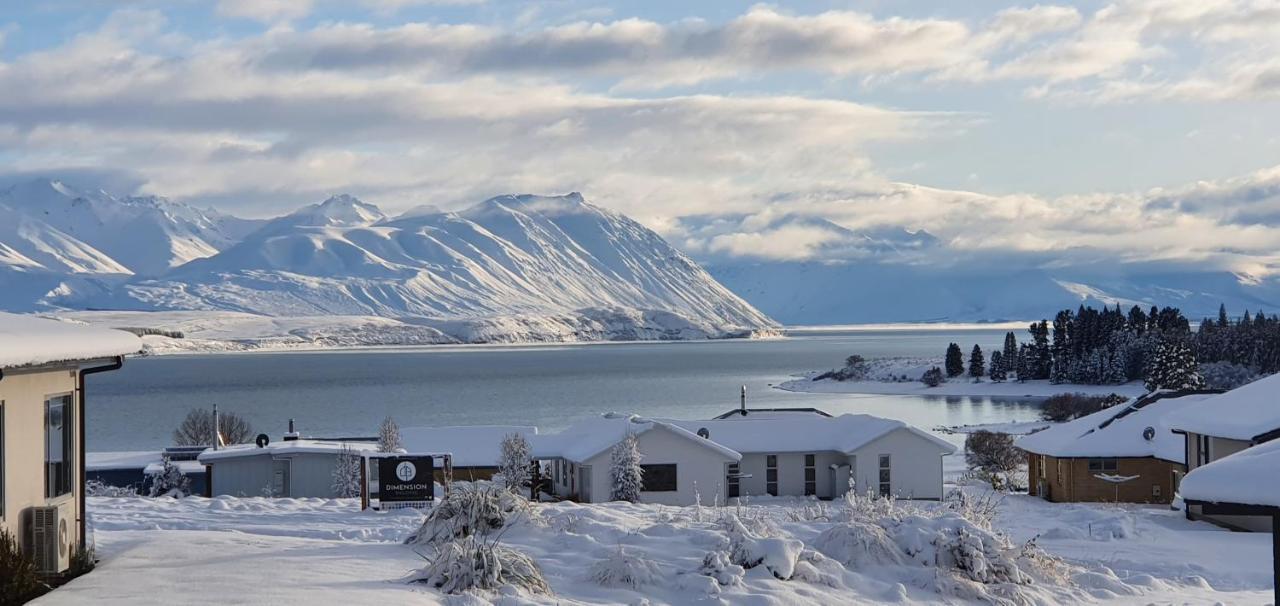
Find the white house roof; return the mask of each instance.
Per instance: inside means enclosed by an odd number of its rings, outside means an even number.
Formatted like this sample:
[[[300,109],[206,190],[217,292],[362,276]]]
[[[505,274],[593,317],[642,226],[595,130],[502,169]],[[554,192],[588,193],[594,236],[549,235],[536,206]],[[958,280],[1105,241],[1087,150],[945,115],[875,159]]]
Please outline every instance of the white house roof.
[[[526,440],[532,442],[538,433],[537,428],[532,426],[457,426],[453,427],[408,427],[400,429],[402,446],[410,452],[448,453],[452,455],[452,466],[457,467],[493,467],[499,465],[502,439],[507,435],[516,433],[524,436]]]
[[[669,431],[680,437],[688,439],[729,459],[736,461],[741,459],[741,454],[718,443],[701,438],[695,434],[673,423],[666,421],[616,413],[608,413],[602,416],[579,421],[558,434],[543,434],[535,436],[531,443],[534,458],[562,458],[572,461],[582,462],[610,449],[625,438],[628,433],[639,435],[656,429]]]
[[[1280,468],[1280,440],[1273,440],[1236,453],[1195,469],[1185,476],[1179,486],[1179,492],[1184,499],[1212,502],[1280,507],[1280,483],[1273,480],[1276,470]]]
[[[261,448],[253,444],[241,444],[228,446],[217,450],[210,448],[202,452],[196,459],[201,463],[231,458],[264,455],[320,454],[339,453],[345,446],[356,452],[377,452],[377,444],[372,442],[341,441],[331,440],[297,439],[299,440],[284,440],[272,442]]]
[[[1015,445],[1029,452],[1057,457],[1154,457],[1173,462],[1185,462],[1185,448],[1183,436],[1173,433],[1167,421],[1177,412],[1213,407],[1205,401],[1217,396],[1213,394],[1193,394],[1179,397],[1165,396],[1153,401],[1146,396],[1018,438]],[[1148,427],[1155,431],[1150,441],[1143,435]]]
[[[31,366],[51,363],[106,358],[139,352],[142,348],[142,341],[134,334],[119,330],[109,329],[47,319],[29,315],[23,315],[0,312],[0,368]]]
[[[1171,415],[1168,420],[1172,429],[1218,437],[1242,440],[1250,440],[1257,436],[1280,428],[1280,373],[1262,379],[1214,397],[1211,405],[1187,410]]]
[[[899,429],[905,429],[930,441],[944,454],[955,453],[955,446],[931,434],[903,422],[864,414],[845,414],[834,418],[810,414],[771,414],[696,421],[669,421],[695,434],[701,429],[707,429],[710,440],[742,453],[774,453],[832,451],[850,454],[874,440]]]
[[[85,470],[90,471],[95,471],[115,469],[140,469],[154,462],[162,460],[162,451],[119,451],[117,452],[88,452],[85,456]]]

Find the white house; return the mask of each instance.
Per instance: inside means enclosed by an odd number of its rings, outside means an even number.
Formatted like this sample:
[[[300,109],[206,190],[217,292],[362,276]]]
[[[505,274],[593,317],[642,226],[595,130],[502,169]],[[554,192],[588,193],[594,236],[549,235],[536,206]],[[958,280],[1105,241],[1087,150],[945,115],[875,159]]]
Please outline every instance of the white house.
[[[1189,473],[1200,467],[1280,437],[1280,374],[1270,376],[1211,398],[1204,406],[1176,412],[1168,417],[1167,423],[1174,431],[1185,435],[1186,462]],[[1223,513],[1213,506],[1188,506],[1188,516],[1243,530],[1268,531],[1272,528],[1271,517],[1231,515]],[[1258,481],[1274,482],[1270,477]]]
[[[68,570],[71,556],[84,548],[85,527],[84,502],[86,375],[120,368],[124,355],[139,352],[143,342],[128,332],[85,326],[28,316],[0,313],[0,529],[12,534],[33,557],[42,572],[54,574]]]
[[[856,490],[916,499],[942,499],[942,456],[953,453],[956,447],[930,434],[902,422],[866,415],[843,415],[836,418],[816,410],[778,411],[725,415],[715,419],[696,421],[646,418],[613,414],[580,422],[557,434],[539,436],[534,447],[535,458],[550,460],[553,490],[558,496],[575,497],[584,502],[602,502],[610,499],[611,480],[609,476],[611,449],[630,432],[638,436],[645,486],[641,501],[685,506],[695,503],[695,488],[703,503],[745,496],[811,496],[834,499],[849,490],[851,476]]]

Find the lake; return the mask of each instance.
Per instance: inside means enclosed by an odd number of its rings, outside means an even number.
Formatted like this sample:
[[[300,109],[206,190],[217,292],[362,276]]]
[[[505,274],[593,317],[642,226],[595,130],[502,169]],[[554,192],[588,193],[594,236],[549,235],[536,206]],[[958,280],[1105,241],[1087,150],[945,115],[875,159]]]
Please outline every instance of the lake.
[[[374,435],[381,420],[391,414],[401,426],[434,425],[509,424],[537,425],[543,430],[560,428],[582,417],[612,411],[681,418],[705,418],[738,406],[739,386],[747,385],[749,407],[815,406],[832,413],[863,412],[906,421],[926,429],[941,425],[1032,420],[1040,404],[1033,399],[1010,399],[790,393],[770,387],[802,372],[837,367],[846,356],[941,356],[950,341],[958,342],[966,353],[975,342],[989,352],[1003,342],[1004,328],[890,329],[796,329],[783,339],[516,346],[448,346],[304,352],[158,356],[128,360],[122,370],[88,377],[88,450],[97,451],[158,449],[171,443],[171,432],[190,408],[213,406],[247,417],[256,432],[265,432],[277,440],[293,417],[304,435],[323,437]]]

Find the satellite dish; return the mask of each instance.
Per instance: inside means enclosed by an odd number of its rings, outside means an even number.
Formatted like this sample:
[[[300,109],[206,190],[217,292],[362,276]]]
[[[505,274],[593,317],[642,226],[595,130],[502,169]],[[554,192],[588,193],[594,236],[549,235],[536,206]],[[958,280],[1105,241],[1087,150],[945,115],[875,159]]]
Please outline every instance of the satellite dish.
[[[698,436],[705,439],[709,439],[710,434],[707,428],[703,427],[696,432]]]
[[[1148,441],[1152,440],[1156,434],[1155,428],[1149,426],[1144,429],[1142,434],[1144,439]]]
[[[257,447],[262,448],[266,447],[269,443],[269,437],[266,433],[258,434],[255,440]]]

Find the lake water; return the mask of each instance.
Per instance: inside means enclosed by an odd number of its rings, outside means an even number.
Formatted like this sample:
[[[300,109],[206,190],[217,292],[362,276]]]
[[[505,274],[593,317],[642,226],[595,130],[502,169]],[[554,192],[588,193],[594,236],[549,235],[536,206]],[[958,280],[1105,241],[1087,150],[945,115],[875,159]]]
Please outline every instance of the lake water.
[[[814,406],[832,413],[863,412],[903,420],[926,429],[941,425],[1031,420],[1038,414],[1038,402],[1027,399],[810,394],[784,392],[770,387],[799,373],[838,366],[846,356],[941,356],[948,342],[959,342],[966,352],[977,342],[988,352],[1001,343],[1006,330],[985,328],[956,330],[856,329],[802,330],[785,339],[529,346],[450,346],[307,352],[161,356],[128,360],[123,370],[88,377],[88,449],[94,451],[157,449],[169,444],[171,432],[190,408],[218,406],[246,417],[256,430],[278,439],[291,417],[305,436],[374,435],[381,420],[390,414],[402,425],[526,424],[554,430],[585,416],[614,411],[681,418],[705,418],[738,406],[739,386],[747,385],[749,407]]]

